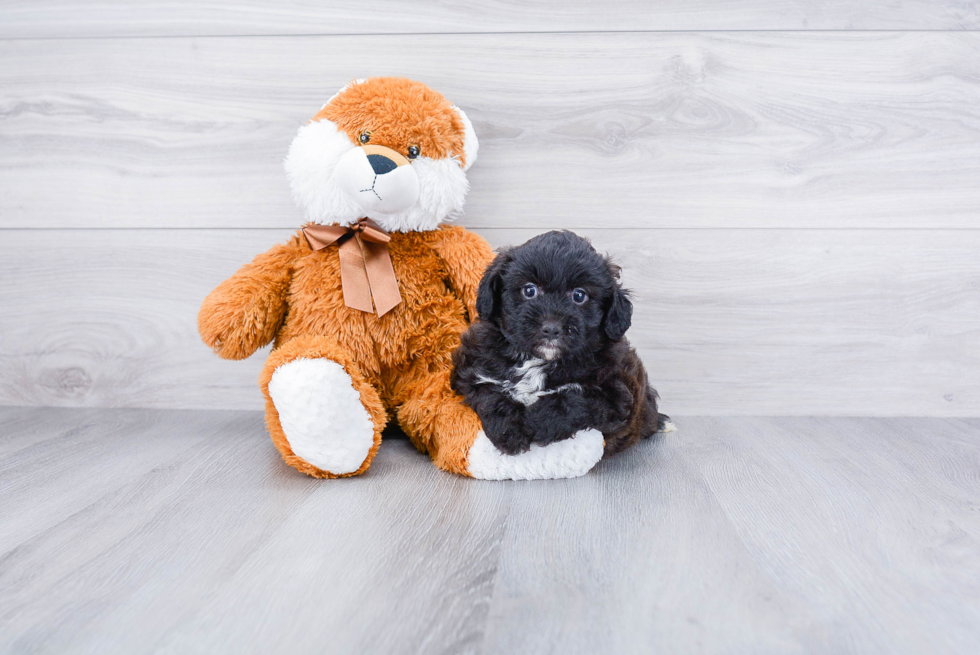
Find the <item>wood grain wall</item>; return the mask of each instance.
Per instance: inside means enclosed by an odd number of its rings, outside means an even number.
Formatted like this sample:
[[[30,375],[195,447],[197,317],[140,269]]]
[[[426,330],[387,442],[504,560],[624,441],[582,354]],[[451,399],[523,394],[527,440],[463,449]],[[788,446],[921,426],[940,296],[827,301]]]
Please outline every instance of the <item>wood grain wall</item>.
[[[288,236],[303,220],[291,201],[280,163],[296,128],[351,77],[394,74],[425,80],[469,112],[482,142],[464,223],[496,244],[516,243],[548,228],[572,227],[621,260],[638,300],[631,338],[639,347],[670,413],[691,414],[967,415],[980,413],[980,4],[972,1],[866,2],[784,0],[590,3],[478,3],[457,12],[438,2],[320,3],[285,2],[131,3],[35,1],[0,4],[0,404],[260,408],[255,380],[263,354],[244,362],[222,362],[197,340],[194,324],[197,305],[210,289],[251,257]]]

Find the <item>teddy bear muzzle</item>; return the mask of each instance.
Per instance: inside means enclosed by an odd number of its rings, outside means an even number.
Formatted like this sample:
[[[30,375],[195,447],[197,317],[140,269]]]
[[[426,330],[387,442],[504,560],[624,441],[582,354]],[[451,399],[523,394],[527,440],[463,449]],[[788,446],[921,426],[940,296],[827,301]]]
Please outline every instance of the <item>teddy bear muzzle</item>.
[[[393,149],[378,145],[356,146],[343,155],[337,166],[334,176],[338,187],[367,213],[390,214],[403,211],[414,205],[419,200],[420,188],[418,176],[408,159]]]

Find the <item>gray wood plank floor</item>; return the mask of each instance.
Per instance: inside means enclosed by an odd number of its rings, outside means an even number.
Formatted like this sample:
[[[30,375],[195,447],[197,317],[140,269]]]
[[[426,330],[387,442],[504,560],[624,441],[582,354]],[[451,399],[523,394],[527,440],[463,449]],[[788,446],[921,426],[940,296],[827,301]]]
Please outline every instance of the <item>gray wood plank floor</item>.
[[[629,339],[639,349],[667,413],[695,415],[975,415],[980,413],[980,257],[980,231],[858,230],[595,230],[578,231],[624,266],[624,284],[634,291],[635,309]],[[208,292],[243,264],[293,233],[285,230],[65,230],[55,238],[45,230],[0,231],[0,404],[215,409],[261,409],[263,405],[256,381],[266,350],[241,363],[219,360],[199,339],[195,321],[199,305]],[[480,230],[494,246],[521,243],[541,230]]]
[[[290,195],[281,163],[296,130],[327,97],[353,77],[395,73],[424,80],[468,111],[482,143],[462,224],[500,245],[517,243],[546,228],[576,228],[621,261],[638,303],[631,339],[638,346],[671,413],[695,415],[963,415],[980,413],[980,261],[976,256],[980,234],[980,4],[975,0],[816,0],[529,2],[417,3],[286,0],[130,1],[8,0],[0,4],[0,395],[3,405],[248,409],[261,407],[255,380],[263,356],[236,365],[218,360],[201,344],[193,324],[200,301],[214,285],[304,221]]]
[[[350,0],[210,0],[206,3],[168,0],[5,0],[0,5],[0,38],[64,38],[106,36],[136,36],[365,34],[519,32],[677,30],[967,30],[980,28],[980,7],[972,0],[890,0],[886,2],[855,2],[851,0],[740,0],[731,3],[714,0],[605,0],[601,3],[551,0],[484,0],[478,3],[449,3],[439,0],[376,0],[369,3]]]
[[[0,652],[155,652],[614,653],[747,652],[974,653],[980,643],[980,419],[678,418],[679,431],[605,462],[581,480],[528,483],[478,482],[443,474],[396,435],[387,440],[368,475],[345,481],[313,481],[283,466],[265,435],[258,412],[150,410],[0,408]]]
[[[0,228],[162,227],[293,228],[304,220],[291,199],[281,163],[297,130],[336,90],[355,77],[398,74],[425,81],[468,112],[481,142],[479,160],[470,172],[466,214],[469,227],[629,228],[975,228],[980,210],[980,32],[857,33],[853,32],[727,33],[551,34],[0,40]]]

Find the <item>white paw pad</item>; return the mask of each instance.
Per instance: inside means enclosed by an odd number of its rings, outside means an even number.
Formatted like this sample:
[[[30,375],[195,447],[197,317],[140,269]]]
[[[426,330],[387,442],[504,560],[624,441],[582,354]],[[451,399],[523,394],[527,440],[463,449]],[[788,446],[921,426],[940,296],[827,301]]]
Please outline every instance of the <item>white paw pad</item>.
[[[374,443],[374,426],[349,375],[340,364],[326,359],[296,359],[281,366],[273,373],[268,389],[279,416],[280,423],[294,454],[320,469],[337,475],[355,472],[362,465]]]
[[[481,430],[469,453],[469,472],[474,478],[492,480],[522,480],[572,478],[584,475],[601,459],[604,447],[603,435],[598,431],[591,429],[578,432],[571,438],[544,446],[532,445],[529,451],[514,456],[501,453]]]

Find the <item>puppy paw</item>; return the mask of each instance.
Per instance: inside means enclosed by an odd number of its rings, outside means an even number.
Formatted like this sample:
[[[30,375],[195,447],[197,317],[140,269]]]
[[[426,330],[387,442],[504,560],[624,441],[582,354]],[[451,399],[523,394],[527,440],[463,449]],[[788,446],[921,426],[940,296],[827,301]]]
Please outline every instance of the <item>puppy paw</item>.
[[[511,430],[495,433],[487,432],[487,427],[485,424],[484,429],[481,433],[504,455],[515,456],[528,451],[532,442],[531,438],[522,431],[515,430]]]
[[[544,446],[533,444],[527,451],[517,455],[507,455],[500,452],[481,430],[471,448],[468,457],[468,472],[474,478],[492,480],[524,480],[574,478],[584,475],[600,460],[603,454],[604,442],[602,434],[596,430],[584,430],[576,433],[573,437]]]

